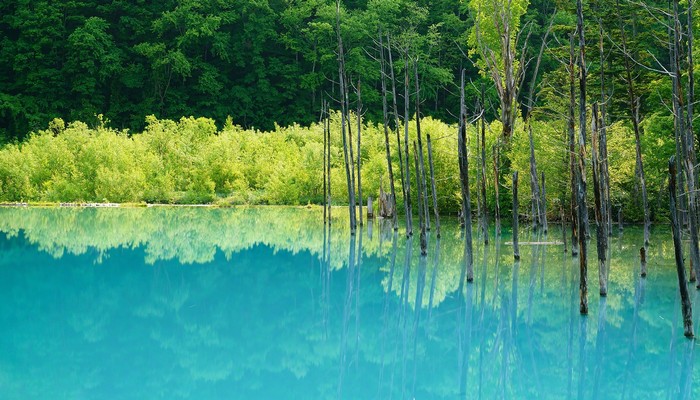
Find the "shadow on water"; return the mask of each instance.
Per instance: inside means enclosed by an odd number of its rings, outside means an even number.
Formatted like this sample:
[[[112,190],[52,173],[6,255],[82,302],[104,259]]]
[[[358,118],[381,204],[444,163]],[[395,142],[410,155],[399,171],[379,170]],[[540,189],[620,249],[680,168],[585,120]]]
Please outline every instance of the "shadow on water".
[[[467,282],[467,247],[457,221],[444,218],[441,239],[429,236],[428,256],[421,258],[417,241],[406,239],[381,220],[371,221],[353,238],[343,218],[324,226],[318,208],[248,208],[230,209],[155,208],[151,209],[0,209],[0,330],[0,388],[7,399],[130,397],[217,399],[225,392],[235,399],[280,398],[388,399],[523,398],[700,399],[698,358],[694,354],[697,343],[683,338],[672,248],[664,230],[652,231],[648,277],[639,278],[638,252],[643,230],[629,226],[609,249],[610,272],[607,298],[597,298],[597,288],[591,286],[589,317],[578,314],[578,260],[535,232],[521,246],[521,261],[513,262],[509,235],[491,235],[489,246],[478,240],[473,249],[474,281]],[[550,229],[549,237],[561,238],[561,230]],[[700,300],[698,292],[692,291],[695,306]]]

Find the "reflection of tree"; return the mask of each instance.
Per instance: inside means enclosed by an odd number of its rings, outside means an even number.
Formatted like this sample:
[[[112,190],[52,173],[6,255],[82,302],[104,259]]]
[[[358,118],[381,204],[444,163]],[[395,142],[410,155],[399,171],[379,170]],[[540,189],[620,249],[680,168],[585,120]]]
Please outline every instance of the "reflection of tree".
[[[316,210],[250,209],[223,210],[173,209],[106,210],[0,209],[0,227],[12,237],[0,239],[0,381],[5,398],[97,398],[111,396],[145,398],[218,398],[223,393],[232,398],[338,398],[338,378],[342,375],[342,398],[458,398],[484,398],[516,397],[565,398],[582,386],[590,396],[598,372],[599,393],[619,393],[626,371],[635,371],[628,396],[654,399],[669,393],[697,398],[698,368],[693,368],[692,347],[671,341],[676,289],[672,253],[656,246],[645,288],[626,285],[635,281],[636,248],[624,244],[638,242],[642,230],[626,229],[622,247],[613,250],[606,313],[591,303],[591,315],[601,315],[597,329],[580,329],[574,263],[557,246],[521,247],[522,266],[513,267],[508,249],[475,248],[475,279],[460,296],[456,293],[462,262],[463,245],[457,225],[446,222],[440,243],[430,242],[435,252],[421,262],[412,242],[392,233],[380,250],[381,235],[359,236],[357,246],[352,246],[341,223],[325,234]],[[628,362],[630,333],[635,332],[634,357]],[[188,254],[180,255],[188,240],[200,243]],[[604,368],[594,370],[600,349],[604,349]],[[184,260],[211,260],[200,266],[183,265]],[[274,219],[291,221],[268,228],[264,222]],[[44,224],[54,224],[62,234],[51,232]],[[642,289],[646,290],[644,303],[638,302]],[[579,368],[588,371],[582,381]]]

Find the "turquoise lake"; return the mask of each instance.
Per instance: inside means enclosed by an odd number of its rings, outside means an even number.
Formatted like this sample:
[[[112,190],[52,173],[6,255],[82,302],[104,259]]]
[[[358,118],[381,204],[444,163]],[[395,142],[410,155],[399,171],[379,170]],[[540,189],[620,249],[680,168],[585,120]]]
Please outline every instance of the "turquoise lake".
[[[599,297],[595,239],[589,243],[589,316],[579,315],[579,263],[558,244],[520,245],[521,261],[513,262],[509,228],[485,246],[474,230],[474,282],[459,285],[464,262],[464,242],[456,220],[445,218],[440,241],[430,233],[427,257],[421,258],[417,238],[406,240],[403,229],[396,234],[380,220],[364,226],[353,239],[348,233],[346,208],[335,208],[331,232],[325,231],[321,208],[263,207],[224,209],[174,207],[96,209],[60,208],[0,208],[0,399],[530,399],[700,399],[700,352],[698,342],[684,338],[670,228],[661,224],[652,230],[647,279],[640,278],[639,249],[643,243],[641,228],[629,227],[610,238],[610,278],[607,298]],[[547,236],[521,228],[520,242],[561,242],[561,228],[553,223]],[[700,292],[690,286],[696,335],[700,334]]]

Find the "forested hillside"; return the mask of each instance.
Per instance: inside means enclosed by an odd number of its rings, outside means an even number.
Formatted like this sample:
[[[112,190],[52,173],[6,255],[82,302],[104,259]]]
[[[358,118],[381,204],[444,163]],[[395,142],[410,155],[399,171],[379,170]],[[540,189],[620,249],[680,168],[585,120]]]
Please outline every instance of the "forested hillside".
[[[410,126],[406,139],[419,139],[415,123],[429,117],[426,130],[435,140],[437,203],[443,210],[457,212],[460,202],[457,123],[460,115],[460,78],[464,70],[464,115],[473,194],[484,187],[475,202],[493,212],[497,200],[509,205],[510,171],[519,170],[531,187],[531,201],[521,203],[524,214],[537,215],[540,172],[545,174],[550,215],[569,209],[574,172],[574,132],[586,122],[583,138],[591,139],[591,104],[599,105],[609,147],[609,203],[633,220],[641,220],[647,206],[652,220],[666,214],[667,160],[672,155],[682,153],[685,134],[678,117],[692,133],[695,61],[692,36],[697,10],[684,1],[583,1],[583,42],[577,30],[576,2],[533,0],[418,0],[293,0],[65,1],[17,1],[0,3],[0,138],[9,143],[0,154],[0,199],[7,201],[118,201],[264,203],[299,204],[323,202],[323,127],[318,123],[324,101],[333,110],[341,110],[340,54],[348,110],[361,112],[364,145],[359,152],[365,192],[376,197],[380,184],[388,191],[386,144],[398,183],[403,162],[393,135]],[[331,160],[335,204],[347,202],[339,115],[333,113]],[[382,123],[391,128],[391,144],[384,143]],[[687,114],[674,117],[674,111],[687,108]],[[404,202],[398,188],[397,208]]]

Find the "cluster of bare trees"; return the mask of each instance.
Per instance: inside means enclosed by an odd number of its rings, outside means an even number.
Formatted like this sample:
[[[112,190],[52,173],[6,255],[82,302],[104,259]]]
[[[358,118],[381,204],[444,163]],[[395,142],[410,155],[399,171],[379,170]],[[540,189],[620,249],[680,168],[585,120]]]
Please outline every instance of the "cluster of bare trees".
[[[610,99],[606,84],[606,35],[602,22],[598,21],[598,48],[600,68],[600,99],[591,101],[587,97],[586,33],[582,0],[576,0],[576,30],[569,35],[569,57],[563,63],[568,75],[567,145],[571,195],[569,213],[571,224],[572,256],[579,256],[580,282],[580,314],[588,314],[588,281],[587,247],[590,236],[587,197],[587,167],[590,162],[593,188],[600,295],[606,297],[609,272],[609,238],[612,234],[613,206],[610,194],[610,176],[607,143],[607,106]],[[380,74],[385,147],[390,192],[384,201],[388,206],[382,208],[382,217],[392,218],[394,230],[398,230],[397,196],[391,150],[392,129],[398,150],[399,176],[406,220],[406,238],[414,234],[412,200],[417,201],[421,254],[427,254],[426,232],[431,230],[430,202],[431,196],[436,232],[440,236],[440,223],[434,172],[431,137],[427,135],[427,166],[420,123],[421,95],[418,57],[407,45],[400,49],[392,45],[392,37],[380,29],[376,41]],[[694,280],[700,269],[700,249],[698,245],[699,207],[696,191],[699,184],[693,130],[694,106],[693,45],[692,18],[694,1],[688,1],[685,24],[681,22],[678,0],[673,0],[665,14],[668,20],[670,66],[658,69],[670,77],[673,90],[672,108],[675,128],[676,153],[670,173],[672,220],[677,252],[681,252],[680,237],[686,227],[690,240],[690,279]],[[538,53],[529,60],[526,55],[528,35],[512,34],[512,14],[504,12],[497,15],[500,35],[500,49],[490,49],[483,38],[478,18],[474,30],[478,49],[482,56],[487,74],[492,78],[500,103],[503,144],[507,146],[513,131],[516,104],[528,65],[534,65],[529,90],[523,102],[525,128],[529,139],[529,173],[531,193],[530,214],[533,227],[547,232],[547,206],[544,173],[538,174],[532,123],[537,76],[552,24],[548,26]],[[465,71],[461,70],[457,139],[462,222],[465,235],[466,281],[473,280],[472,216],[467,143],[467,124],[478,121],[476,139],[480,164],[477,169],[477,199],[479,226],[484,242],[488,245],[488,214],[486,196],[486,156],[484,87],[476,107],[478,117],[468,123],[465,101]],[[348,187],[351,231],[354,235],[358,218],[356,207],[360,205],[359,221],[362,225],[361,160],[361,119],[362,109],[359,80],[356,86],[357,108],[357,160],[354,159],[352,132],[349,121],[348,80],[345,72],[343,43],[340,28],[340,0],[337,0],[338,81],[340,93],[341,127],[345,173]],[[643,159],[638,96],[635,84],[635,69],[644,66],[629,48],[626,25],[620,15],[620,1],[616,0],[616,7],[620,30],[619,43],[610,43],[622,53],[627,103],[635,140],[635,173],[639,185],[644,216],[644,242],[640,253],[645,267],[649,239],[650,217]],[[328,123],[328,105],[324,102],[324,187],[326,201],[330,204],[330,127]],[[494,212],[497,236],[500,232],[500,206],[498,202],[501,173],[499,143],[493,148],[496,201]],[[397,49],[403,62],[403,116],[398,113],[396,78],[394,74],[394,54]],[[518,171],[512,171],[514,258],[519,259],[517,228],[519,219],[517,189]],[[677,253],[684,317],[691,314],[685,283],[682,253]],[[417,140],[410,144],[408,130],[411,95],[414,101]],[[411,199],[411,158],[413,165],[418,197]],[[692,326],[686,325],[686,335],[692,336]],[[587,149],[587,137],[591,137],[590,154]],[[622,215],[618,210],[618,221],[622,230]],[[561,207],[562,225],[567,218]],[[523,52],[516,58],[516,47]],[[403,127],[403,139],[398,131]],[[412,78],[414,93],[410,92]],[[693,324],[689,316],[686,323]],[[393,107],[389,108],[389,96]]]

